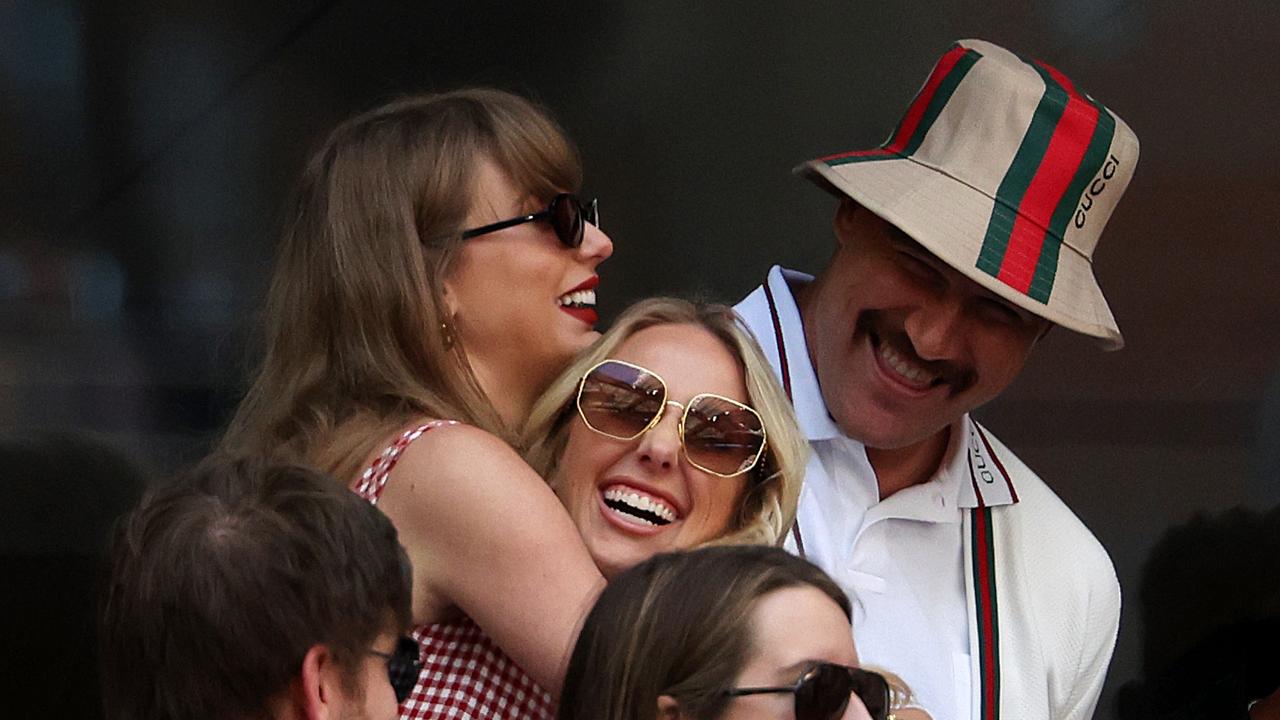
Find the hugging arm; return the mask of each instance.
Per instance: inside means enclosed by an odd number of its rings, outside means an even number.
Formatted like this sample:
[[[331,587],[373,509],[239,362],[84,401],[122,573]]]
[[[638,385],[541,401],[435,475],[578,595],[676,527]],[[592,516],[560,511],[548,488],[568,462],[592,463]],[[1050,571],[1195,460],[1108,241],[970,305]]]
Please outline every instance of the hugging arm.
[[[572,648],[584,617],[605,584],[571,520],[551,489],[509,446],[490,434],[469,426],[453,426],[429,432],[407,449],[392,473],[378,505],[396,525],[414,566],[413,610],[415,622],[438,622],[452,606],[469,616],[542,687],[558,697]]]

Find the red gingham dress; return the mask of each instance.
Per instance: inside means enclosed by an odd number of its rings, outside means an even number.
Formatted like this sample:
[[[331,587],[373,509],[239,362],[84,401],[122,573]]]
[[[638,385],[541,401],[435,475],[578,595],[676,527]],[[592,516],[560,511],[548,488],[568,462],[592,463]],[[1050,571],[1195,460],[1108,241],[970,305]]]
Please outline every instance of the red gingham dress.
[[[410,635],[419,643],[422,668],[415,687],[399,709],[400,720],[419,720],[445,718],[457,720],[484,719],[506,719],[553,720],[556,707],[551,696],[539,686],[470,619],[464,616],[460,620],[415,626]],[[449,420],[434,420],[406,431],[380,454],[354,485],[353,491],[375,505],[390,472],[407,446],[430,429],[459,423]]]

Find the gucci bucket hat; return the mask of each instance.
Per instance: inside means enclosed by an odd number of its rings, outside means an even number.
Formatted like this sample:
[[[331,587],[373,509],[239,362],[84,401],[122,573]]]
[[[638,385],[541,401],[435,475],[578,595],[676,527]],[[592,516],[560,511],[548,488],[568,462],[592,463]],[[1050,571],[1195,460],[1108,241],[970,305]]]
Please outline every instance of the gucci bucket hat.
[[[889,139],[879,147],[827,156],[801,164],[796,170],[838,195],[847,196],[902,230],[939,258],[995,294],[1054,323],[1099,339],[1106,350],[1122,347],[1123,337],[1095,278],[1091,261],[1102,231],[1131,179],[1140,152],[1137,137],[1124,121],[1051,66],[979,40],[961,40],[942,56]]]

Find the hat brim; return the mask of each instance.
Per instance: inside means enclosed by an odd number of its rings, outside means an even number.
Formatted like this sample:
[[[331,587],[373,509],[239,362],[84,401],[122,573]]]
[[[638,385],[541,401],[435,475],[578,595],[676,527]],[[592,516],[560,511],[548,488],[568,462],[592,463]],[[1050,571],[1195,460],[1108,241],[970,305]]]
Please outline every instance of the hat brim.
[[[835,195],[849,197],[906,233],[935,255],[983,287],[1019,307],[1076,332],[1098,339],[1105,350],[1122,348],[1124,340],[1097,283],[1089,260],[1069,247],[1062,246],[1048,303],[1040,303],[978,268],[977,259],[996,201],[986,194],[942,172],[904,156],[893,156],[883,159],[834,165],[816,159],[796,167],[793,172],[808,177]]]

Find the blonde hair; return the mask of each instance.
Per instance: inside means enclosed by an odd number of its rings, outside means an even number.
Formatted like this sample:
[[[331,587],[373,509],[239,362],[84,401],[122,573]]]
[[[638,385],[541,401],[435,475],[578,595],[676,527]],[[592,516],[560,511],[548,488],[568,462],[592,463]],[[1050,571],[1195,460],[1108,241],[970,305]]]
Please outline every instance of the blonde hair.
[[[793,410],[761,350],[730,307],[716,304],[699,304],[675,298],[653,298],[633,304],[595,344],[582,354],[553,382],[534,405],[522,436],[526,459],[535,470],[555,486],[558,482],[556,470],[574,417],[573,405],[580,379],[591,367],[610,356],[628,337],[648,327],[667,324],[687,324],[703,328],[717,338],[737,358],[742,368],[750,405],[761,415],[769,444],[760,465],[751,471],[751,479],[730,533],[716,540],[714,544],[779,544],[793,522],[809,446],[799,431]]]
[[[350,119],[337,127],[308,161],[289,210],[265,310],[265,356],[217,451],[221,455],[274,457],[316,466],[343,480],[351,478],[375,445],[417,416],[446,417],[469,423],[512,442],[516,428],[507,427],[475,379],[461,338],[453,338],[444,323],[443,283],[460,248],[463,225],[474,200],[478,161],[490,159],[533,197],[550,199],[556,192],[577,190],[582,178],[576,151],[548,115],[525,99],[497,90],[476,88],[400,99]]]

